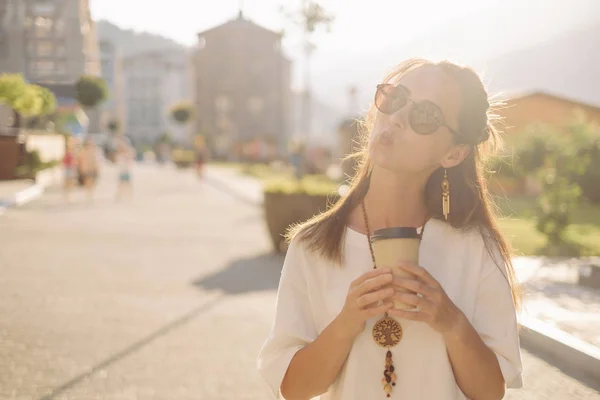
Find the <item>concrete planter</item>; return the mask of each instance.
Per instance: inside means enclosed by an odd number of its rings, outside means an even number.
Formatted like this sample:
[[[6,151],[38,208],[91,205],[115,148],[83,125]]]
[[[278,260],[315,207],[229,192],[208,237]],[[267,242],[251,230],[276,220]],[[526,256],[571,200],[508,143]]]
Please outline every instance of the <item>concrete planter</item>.
[[[191,161],[187,161],[177,160],[173,162],[175,164],[177,168],[182,169],[188,168],[191,167],[193,162]]]
[[[587,266],[580,267],[579,271],[578,280],[578,284],[582,286],[588,287],[593,289],[600,290],[600,259],[595,262],[590,262]]]
[[[275,252],[284,252],[288,249],[283,236],[291,224],[292,225],[303,222],[320,213],[326,211],[328,202],[333,203],[338,199],[334,197],[322,195],[310,195],[303,193],[276,193],[264,192],[264,208],[266,223]]]

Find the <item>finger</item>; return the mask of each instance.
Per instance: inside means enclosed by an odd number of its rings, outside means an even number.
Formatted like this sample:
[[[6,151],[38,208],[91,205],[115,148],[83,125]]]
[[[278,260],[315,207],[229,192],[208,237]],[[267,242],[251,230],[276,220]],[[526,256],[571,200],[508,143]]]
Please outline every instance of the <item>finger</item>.
[[[393,280],[393,285],[397,288],[407,289],[415,293],[419,293],[426,297],[434,296],[433,295],[436,290],[428,286],[422,282],[414,279],[409,279],[397,278]]]
[[[435,287],[439,287],[439,282],[424,268],[414,264],[410,263],[401,263],[397,266],[403,270],[413,274],[422,279],[426,283],[430,286]]]
[[[357,278],[351,283],[351,287],[355,287],[358,286],[367,280],[378,276],[384,274],[391,274],[391,269],[389,268],[378,268],[370,271],[362,275]]]
[[[396,291],[392,288],[385,288],[379,290],[367,293],[361,296],[357,300],[357,304],[360,308],[364,308],[371,304],[394,296]]]
[[[412,311],[398,310],[392,308],[387,312],[391,315],[398,318],[417,321],[426,322],[429,320],[429,316],[427,313],[420,311]]]
[[[421,311],[424,311],[430,313],[433,309],[433,303],[422,297],[414,294],[407,293],[403,293],[399,292],[394,295],[394,299],[400,302],[415,306],[417,308]]]
[[[393,308],[393,302],[389,301],[384,301],[381,305],[374,307],[368,308],[363,311],[366,317],[371,317],[382,314],[389,311],[389,310]]]
[[[390,271],[390,273],[380,275],[365,281],[359,286],[355,290],[357,296],[359,297],[366,293],[374,291],[381,288],[381,287],[389,285],[393,280],[393,276]]]

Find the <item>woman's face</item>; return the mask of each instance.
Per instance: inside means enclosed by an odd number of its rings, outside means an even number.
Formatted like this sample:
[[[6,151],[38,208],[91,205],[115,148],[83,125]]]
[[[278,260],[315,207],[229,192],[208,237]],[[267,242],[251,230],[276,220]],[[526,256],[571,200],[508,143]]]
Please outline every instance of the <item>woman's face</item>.
[[[460,89],[457,83],[444,73],[439,67],[431,66],[422,66],[405,74],[397,83],[409,89],[409,101],[403,107],[391,114],[385,114],[378,111],[368,145],[369,154],[374,165],[395,172],[409,172],[420,173],[431,172],[441,166],[448,168],[459,164],[464,158],[468,152],[468,147],[454,144],[452,135],[447,127],[441,126],[431,133],[426,135],[416,133],[411,127],[409,121],[409,113],[413,103],[427,100],[436,104],[443,113],[446,125],[458,132],[458,118],[461,104]]]

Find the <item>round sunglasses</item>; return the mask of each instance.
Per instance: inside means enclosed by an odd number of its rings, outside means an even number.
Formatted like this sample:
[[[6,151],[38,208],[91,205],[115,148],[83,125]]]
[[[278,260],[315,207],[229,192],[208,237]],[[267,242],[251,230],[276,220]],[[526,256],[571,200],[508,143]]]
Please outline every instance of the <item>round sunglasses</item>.
[[[425,135],[433,133],[440,127],[446,127],[453,135],[460,136],[454,129],[446,125],[444,115],[439,106],[428,100],[416,102],[409,98],[410,89],[402,85],[386,84],[378,84],[375,99],[375,105],[380,112],[390,115],[404,107],[407,103],[411,102],[411,107],[409,111],[409,123],[412,130],[419,134]]]

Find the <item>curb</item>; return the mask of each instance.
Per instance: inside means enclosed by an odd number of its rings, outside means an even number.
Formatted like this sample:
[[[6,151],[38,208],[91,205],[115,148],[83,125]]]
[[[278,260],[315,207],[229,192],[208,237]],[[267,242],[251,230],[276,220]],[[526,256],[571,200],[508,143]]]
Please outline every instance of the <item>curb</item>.
[[[41,195],[44,191],[44,187],[39,184],[33,184],[33,185],[25,189],[18,192],[7,198],[0,198],[0,216],[9,208],[19,206],[27,203],[35,199]]]
[[[263,199],[252,195],[236,187],[225,179],[214,174],[207,173],[202,177],[203,181],[215,188],[222,191],[251,206],[262,207],[263,205]]]
[[[597,390],[600,390],[600,348],[586,342],[549,324],[534,318],[521,316],[520,323],[522,329],[520,333],[521,342],[529,349],[542,355],[548,362],[552,364]]]

